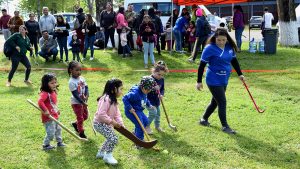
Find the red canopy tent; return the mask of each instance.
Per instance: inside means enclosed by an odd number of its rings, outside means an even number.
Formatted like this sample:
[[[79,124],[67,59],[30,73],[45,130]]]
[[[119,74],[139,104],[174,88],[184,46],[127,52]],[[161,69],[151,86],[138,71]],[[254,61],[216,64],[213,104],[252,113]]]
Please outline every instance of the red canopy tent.
[[[180,5],[186,5],[188,6],[196,4],[197,5],[206,5],[223,4],[231,4],[242,3],[256,1],[258,0],[173,0],[173,3]]]

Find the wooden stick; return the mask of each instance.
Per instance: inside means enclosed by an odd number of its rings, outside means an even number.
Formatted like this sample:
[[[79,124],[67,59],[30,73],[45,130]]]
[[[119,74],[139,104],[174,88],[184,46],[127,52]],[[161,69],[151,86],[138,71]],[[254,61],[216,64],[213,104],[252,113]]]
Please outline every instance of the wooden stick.
[[[88,108],[87,106],[87,108],[89,120],[91,124],[92,129],[96,137],[96,131],[94,127],[93,122],[90,116],[90,112]]]
[[[81,141],[88,141],[87,139],[83,138],[80,137],[70,130],[60,122],[53,117],[49,114],[48,117],[52,120],[54,121],[66,131],[70,134],[77,139]],[[29,99],[27,99],[28,102],[37,109],[43,113],[45,112],[33,102]]]
[[[148,141],[150,141],[150,138],[145,129],[142,123],[139,118],[135,112],[132,112],[132,114],[133,114],[140,125]]]

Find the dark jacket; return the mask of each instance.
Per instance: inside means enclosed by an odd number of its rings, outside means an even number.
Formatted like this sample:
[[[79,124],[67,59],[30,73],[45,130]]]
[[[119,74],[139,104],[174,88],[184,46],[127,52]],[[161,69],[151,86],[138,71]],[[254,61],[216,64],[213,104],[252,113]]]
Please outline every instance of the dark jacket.
[[[83,13],[78,13],[76,16],[76,17],[78,20],[80,25],[78,29],[77,27],[77,30],[81,30],[82,29],[82,25],[85,19],[85,14]]]
[[[26,36],[24,40],[23,36],[18,32],[14,34],[7,40],[9,45],[14,49],[15,49],[15,52],[17,56],[26,56],[27,50],[30,50],[30,41],[28,37]],[[17,46],[21,47],[20,48],[20,52],[17,52],[16,47]]]
[[[108,27],[113,26],[114,23],[116,19],[116,13],[113,11],[109,13],[105,10],[103,10],[100,15],[100,26],[106,28],[104,29],[108,29]]]
[[[160,101],[158,97],[158,92],[156,91],[151,91],[151,92],[147,94],[147,97],[151,104],[151,105],[156,106],[156,107],[160,105]],[[161,80],[156,79],[152,76],[155,80],[157,84],[158,86],[159,84],[160,90],[160,94],[163,95],[164,95],[164,78],[160,79]]]
[[[196,24],[196,37],[202,37],[207,36],[204,32],[204,23],[206,19],[206,17],[204,16],[200,16],[202,17],[197,17]]]
[[[76,39],[76,41],[72,40],[70,41],[69,46],[72,47],[72,53],[79,53],[80,51],[80,46],[81,42],[80,39]]]
[[[134,29],[138,35],[140,32],[140,27],[142,23],[144,15],[145,9],[141,9],[139,14],[135,20],[134,25]]]
[[[163,30],[162,25],[161,19],[157,16],[156,17],[155,12],[153,8],[150,8],[148,12],[148,14],[151,18],[153,24],[154,22],[156,32],[154,33],[158,34],[162,33]]]
[[[155,31],[156,33],[155,27],[153,23],[149,22],[150,23],[142,23],[140,27],[140,36],[142,37],[142,41],[145,42],[154,43],[154,37]],[[151,30],[151,32],[147,32],[145,31],[148,26]]]
[[[83,29],[85,29],[85,35],[86,35],[90,36],[88,37],[95,36],[96,32],[97,32],[97,28],[95,22],[94,22],[90,25],[88,25],[85,21],[83,24]],[[87,31],[87,30],[89,30],[88,34]]]
[[[174,27],[177,19],[178,19],[178,15],[175,15],[175,10],[173,10],[173,16],[174,17],[170,16],[166,24],[167,27],[171,27],[171,20],[172,22],[172,27]]]
[[[29,20],[25,22],[25,25],[27,29],[28,33],[27,35],[30,36],[36,36],[38,35],[40,31],[39,24],[38,22],[34,20],[34,21]]]
[[[64,31],[62,32],[55,31],[55,36],[58,38],[62,37],[66,37],[69,36],[69,31],[68,30],[70,29],[70,25],[66,22],[66,23],[59,22],[61,23],[57,22],[56,26],[55,24],[55,29],[57,29],[57,27],[62,27],[66,30],[62,30]]]

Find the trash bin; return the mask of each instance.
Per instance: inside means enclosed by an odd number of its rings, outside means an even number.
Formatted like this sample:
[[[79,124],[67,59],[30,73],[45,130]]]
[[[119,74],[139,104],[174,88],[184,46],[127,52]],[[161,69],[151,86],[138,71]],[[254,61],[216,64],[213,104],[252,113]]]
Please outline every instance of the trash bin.
[[[278,29],[268,29],[264,30],[264,31],[265,51],[266,54],[274,54],[276,53],[277,45],[277,37]]]
[[[298,37],[300,43],[300,27],[298,27]]]

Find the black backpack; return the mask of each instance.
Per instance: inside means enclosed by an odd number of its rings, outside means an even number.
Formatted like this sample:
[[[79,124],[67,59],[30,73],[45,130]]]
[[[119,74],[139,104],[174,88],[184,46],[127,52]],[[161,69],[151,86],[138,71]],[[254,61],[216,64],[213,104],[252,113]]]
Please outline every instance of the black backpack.
[[[8,40],[6,40],[4,44],[4,46],[3,51],[5,56],[6,56],[9,60],[12,55],[14,51],[13,47],[8,43]]]
[[[203,28],[204,32],[204,35],[209,35],[211,32],[211,27],[208,21],[205,19],[204,22],[204,26],[203,24],[204,30]]]

